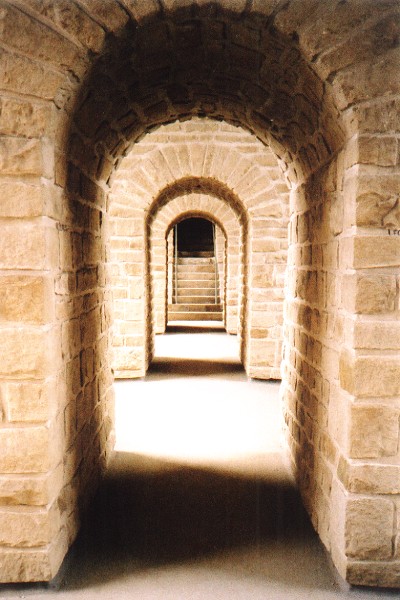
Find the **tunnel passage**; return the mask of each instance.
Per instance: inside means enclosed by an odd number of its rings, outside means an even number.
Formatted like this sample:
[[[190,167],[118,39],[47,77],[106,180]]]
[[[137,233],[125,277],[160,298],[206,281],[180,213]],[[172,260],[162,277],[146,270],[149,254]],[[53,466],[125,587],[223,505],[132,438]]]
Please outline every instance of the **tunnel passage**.
[[[172,271],[171,275],[172,295],[172,302],[168,303],[167,314],[167,322],[182,321],[223,321],[223,313],[221,301],[221,284],[217,256],[217,238],[216,227],[210,220],[199,217],[187,217],[174,225],[172,238],[170,242],[172,246]]]
[[[153,257],[150,268],[152,275],[152,307],[155,333],[164,333],[166,325],[166,305],[173,302],[173,283],[174,247],[173,238],[175,225],[195,215],[211,222],[215,228],[216,258],[218,267],[220,294],[223,305],[224,324],[227,331],[243,337],[240,319],[245,293],[244,254],[246,242],[245,237],[246,229],[238,213],[228,204],[219,198],[204,194],[194,193],[173,198],[156,212],[150,231],[150,253]]]
[[[176,225],[176,239],[175,244],[177,247],[177,252],[185,252],[189,253],[196,252],[210,252],[214,254],[215,250],[213,224],[209,220],[198,217],[188,217]]]
[[[398,336],[398,237],[388,235],[386,223],[397,223],[398,181],[398,4],[392,1],[338,2],[217,2],[181,4],[113,2],[107,12],[94,0],[66,3],[20,1],[3,5],[2,149],[1,183],[6,199],[2,204],[3,293],[1,384],[1,434],[5,449],[0,465],[3,475],[1,556],[6,580],[51,579],[79,528],[79,516],[108,460],[113,443],[112,375],[110,367],[111,325],[107,235],[109,209],[108,191],[133,144],[161,125],[195,117],[210,117],[250,131],[275,153],[290,185],[290,238],[285,315],[284,396],[288,438],[304,501],[317,529],[341,573],[352,583],[398,585],[398,526],[394,524],[398,501],[399,395]],[[261,261],[258,269],[248,271],[254,352],[262,363],[269,344],[264,318],[269,301],[252,307],[261,284],[273,276]],[[193,176],[189,161],[168,149],[165,171],[135,172],[135,183],[154,197],[172,180]],[[230,189],[240,198],[252,187],[252,209],[263,209],[263,185],[248,173],[235,181],[232,168]],[[133,269],[130,277],[141,277],[147,287],[147,255],[143,266]],[[141,235],[133,235],[130,252],[143,252]],[[249,230],[254,249],[268,245]],[[148,302],[134,317],[146,324]],[[126,210],[127,220],[137,218],[135,204]],[[147,294],[132,283],[132,295]]]
[[[248,346],[252,346],[246,370],[253,376],[264,378],[280,378],[281,349],[282,345],[283,285],[287,256],[287,234],[289,207],[288,189],[276,160],[271,151],[243,129],[207,119],[192,119],[186,122],[166,125],[149,134],[134,147],[128,156],[124,158],[113,181],[111,192],[111,260],[114,277],[111,283],[118,299],[114,303],[114,326],[117,336],[114,348],[114,368],[117,375],[142,374],[148,361],[143,354],[144,318],[141,323],[137,315],[143,314],[144,279],[145,275],[139,249],[145,250],[145,243],[140,244],[142,226],[141,215],[148,214],[147,237],[152,235],[152,213],[177,198],[177,205],[166,207],[166,211],[172,210],[175,219],[179,216],[178,208],[185,214],[189,206],[193,213],[202,211],[221,223],[228,216],[224,206],[230,205],[239,214],[244,233],[231,232],[228,253],[230,257],[227,275],[226,320],[227,331],[243,333],[245,306],[248,296],[245,280],[250,269],[254,269],[254,285],[258,294],[250,296],[253,309],[249,314],[257,319],[257,326],[248,326],[254,335],[248,336]],[[160,334],[165,326],[164,289],[164,250],[158,240],[156,248],[148,250],[152,266],[146,276],[154,279],[152,287],[148,287],[149,305],[146,314],[153,314],[151,304],[156,305],[157,315],[148,320],[148,339],[152,337],[151,329]],[[247,246],[248,221],[255,231],[249,254],[253,267],[247,267],[248,260],[244,258]],[[209,201],[196,207],[195,196],[201,199],[201,193],[208,194]],[[136,252],[131,251],[128,231],[134,237]],[[260,264],[268,277],[259,276]],[[130,254],[133,264],[123,266]],[[221,199],[224,204],[212,204],[215,198]],[[243,283],[238,280],[238,269],[242,272]],[[232,186],[236,187],[241,197],[232,192]],[[235,218],[231,215],[228,223],[234,223]],[[224,228],[229,231],[232,225],[224,224]],[[159,181],[153,181],[156,173]],[[165,235],[159,230],[158,236]]]

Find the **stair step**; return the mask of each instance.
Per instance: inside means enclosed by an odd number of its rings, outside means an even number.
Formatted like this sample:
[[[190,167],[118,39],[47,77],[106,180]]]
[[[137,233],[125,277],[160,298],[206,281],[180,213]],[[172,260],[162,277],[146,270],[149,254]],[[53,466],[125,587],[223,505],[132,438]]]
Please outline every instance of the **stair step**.
[[[176,303],[169,305],[168,310],[171,310],[175,312],[191,312],[195,311],[202,312],[221,312],[222,308],[220,304],[193,304]]]
[[[214,265],[208,265],[210,264],[202,265],[186,264],[184,265],[177,265],[177,271],[178,275],[184,276],[188,273],[208,273],[215,277],[215,269]]]
[[[181,294],[187,295],[188,293],[194,296],[197,294],[198,289],[204,290],[204,296],[214,296],[215,292],[215,288],[214,285],[209,284],[208,285],[206,281],[203,287],[199,288],[199,283],[201,284],[203,282],[194,281],[195,285],[192,286],[190,281],[183,281],[178,287],[178,296],[181,292]],[[203,296],[202,293],[197,295]]]
[[[211,304],[215,303],[215,297],[213,296],[198,296],[182,295],[178,294],[178,300],[177,304],[203,304],[201,303],[207,304]],[[220,300],[221,299],[217,298],[217,303],[215,304],[220,304]]]
[[[168,322],[173,321],[222,321],[223,319],[222,312],[217,312],[213,313],[207,312],[180,312],[168,311]]]
[[[184,257],[178,258],[177,264],[180,265],[210,265],[214,266],[215,262],[214,257],[199,257],[187,256],[189,257]]]
[[[213,286],[208,287],[206,286],[196,287],[198,285],[188,286],[185,281],[185,285],[179,286],[177,291],[178,299],[184,296],[191,297],[211,297],[214,301],[215,297],[215,287]]]
[[[215,252],[211,251],[179,251],[178,254],[178,258],[187,257],[213,257]]]
[[[195,272],[192,271],[185,273],[183,278],[178,272],[178,282],[180,280],[179,279],[184,280],[191,280],[195,279],[200,280],[207,280],[215,282],[215,277],[214,273],[210,274],[211,273]]]
[[[223,321],[223,314],[218,291],[217,304],[215,300],[216,266],[214,253],[206,251],[196,252],[179,252],[177,262],[174,282],[176,289],[175,303],[168,306],[168,320],[206,320]]]

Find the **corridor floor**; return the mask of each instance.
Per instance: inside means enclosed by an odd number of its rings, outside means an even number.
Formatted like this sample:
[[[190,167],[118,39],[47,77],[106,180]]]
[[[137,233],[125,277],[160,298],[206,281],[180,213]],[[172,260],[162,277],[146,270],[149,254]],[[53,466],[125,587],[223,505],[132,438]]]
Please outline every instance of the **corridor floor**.
[[[337,576],[304,511],[289,469],[281,435],[278,383],[248,380],[239,362],[236,339],[214,324],[210,327],[176,324],[156,340],[156,355],[148,375],[143,380],[116,382],[116,451],[104,481],[85,520],[80,535],[56,579],[49,584],[0,586],[0,598],[146,600],[332,600],[336,599],[373,600],[399,597],[399,591],[350,588]]]

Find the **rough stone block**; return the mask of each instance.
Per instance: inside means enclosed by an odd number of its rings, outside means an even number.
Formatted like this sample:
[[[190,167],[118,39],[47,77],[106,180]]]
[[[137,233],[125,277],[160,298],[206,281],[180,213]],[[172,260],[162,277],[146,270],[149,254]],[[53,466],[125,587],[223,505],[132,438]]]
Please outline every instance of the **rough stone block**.
[[[356,202],[356,206],[355,224],[360,226],[385,228],[397,225],[397,219],[393,221],[394,213],[398,207],[398,191],[400,183],[400,177],[396,170],[391,170],[375,167],[362,165],[350,171],[353,174],[348,179],[348,188],[346,192],[349,198],[354,195]],[[351,201],[348,206],[353,207]]]
[[[48,100],[52,100],[65,79],[63,74],[48,70],[46,67],[21,56],[14,55],[9,52],[2,49],[0,52],[0,59],[2,66],[1,78],[3,89],[14,92],[18,94],[26,94],[38,98],[42,98]]]
[[[400,561],[386,561],[377,562],[372,559],[364,561],[350,561],[346,566],[343,576],[350,585],[359,586],[366,586],[386,588],[400,588]]]
[[[43,170],[42,153],[42,146],[40,141],[32,139],[28,140],[20,138],[7,137],[0,139],[0,174],[5,175],[41,175]]]
[[[355,312],[365,314],[371,314],[383,312],[390,312],[395,309],[396,287],[396,278],[393,276],[380,275],[363,276],[361,275],[357,277],[357,285],[355,301]]]
[[[397,163],[397,156],[398,152],[397,145],[397,139],[394,137],[380,137],[360,137],[358,140],[358,146],[359,162],[366,164],[370,164],[382,166],[395,166]]]
[[[354,268],[364,268],[400,266],[400,236],[388,236],[386,231],[384,236],[358,236],[354,238]]]
[[[352,104],[360,103],[362,101],[381,96],[382,86],[382,82],[385,81],[385,92],[394,96],[400,94],[400,81],[395,77],[390,76],[395,70],[399,60],[399,48],[393,48],[374,62],[374,68],[371,68],[371,63],[369,60],[353,65],[345,70],[339,72],[336,76],[333,83],[334,94],[336,95],[338,108],[343,109]],[[368,87],[364,84],[368,80]]]
[[[380,498],[369,499],[364,498],[360,499],[349,499],[346,508],[345,541],[345,551],[347,556],[360,560],[366,560],[370,559],[379,560],[391,559],[393,551],[392,547],[393,531],[394,505],[392,501]]]
[[[274,239],[269,238],[265,239],[254,239],[252,242],[252,252],[268,253],[272,253],[280,250],[280,243],[279,239]],[[271,256],[271,263],[273,259]]]
[[[257,339],[252,341],[251,339],[249,347],[248,354],[249,365],[256,367],[266,366],[269,367],[276,367],[275,355],[276,353],[276,340],[267,340]]]
[[[69,41],[48,28],[44,28],[40,23],[21,12],[10,7],[5,8],[3,6],[1,17],[3,42],[21,52],[40,60],[51,63],[56,66],[69,66],[78,60],[78,52]]]
[[[102,23],[106,26],[108,30],[115,32],[120,30],[128,22],[128,14],[117,4],[106,3],[102,0],[81,0],[81,4],[86,7],[88,11],[96,16],[96,19],[100,19]]]
[[[2,567],[0,574],[0,582],[11,583],[42,581],[48,581],[56,574],[51,569],[48,549],[36,550],[14,549],[8,549],[2,548],[0,551],[0,563]]]
[[[21,100],[10,98],[3,98],[0,102],[0,134],[7,136],[39,137],[48,132],[51,121],[51,111],[50,107]]]
[[[6,276],[0,277],[0,321],[11,321],[28,322],[42,324],[53,320],[55,311],[54,308],[54,288],[52,279],[48,277],[10,275]]]
[[[0,374],[9,377],[18,377],[26,379],[30,378],[35,379],[42,379],[48,375],[52,369],[58,368],[59,352],[56,348],[58,341],[55,332],[29,327],[19,327],[14,329],[10,328],[0,329],[0,346],[2,350],[0,364]]]
[[[394,397],[400,395],[400,364],[396,357],[389,356],[385,357],[377,355],[365,357],[357,357],[349,351],[343,351],[340,358],[340,381],[343,388],[351,394],[361,397]]]
[[[369,464],[365,462],[351,460],[341,457],[338,468],[338,475],[340,480],[348,491],[357,494],[391,494],[395,495],[400,493],[400,467],[397,465],[389,465]]]
[[[54,530],[56,524],[51,522],[54,517],[54,510],[51,515],[44,509],[32,509],[28,511],[14,510],[9,508],[3,509],[0,508],[0,546],[19,548],[28,547],[34,548],[35,547],[45,546],[50,543],[52,531]]]
[[[78,6],[73,4],[67,0],[60,0],[54,3],[49,1],[45,3],[40,0],[27,0],[34,10],[45,17],[53,21],[60,29],[64,29],[79,43],[95,52],[99,51],[103,44],[105,36],[105,31]]]
[[[393,456],[397,454],[399,438],[399,425],[400,409],[381,405],[362,405],[356,404],[351,407],[350,414],[350,451],[350,458],[375,458],[383,456]]]
[[[339,446],[346,454],[348,451],[348,428],[343,424],[347,424],[349,420],[349,412],[348,399],[345,393],[336,386],[332,385],[331,387],[328,408],[328,431],[331,436]]]
[[[365,349],[383,349],[394,350],[398,349],[400,337],[400,322],[396,321],[388,321],[384,320],[375,322],[373,321],[363,321],[357,320],[354,324],[352,344],[354,344],[354,348]]]
[[[346,169],[358,164],[369,164],[377,166],[395,166],[397,163],[397,140],[393,137],[367,137],[363,136],[354,138],[346,145],[345,156],[345,160],[344,165]]]
[[[28,223],[15,221],[9,222],[2,221],[0,224],[2,233],[0,239],[0,268],[7,269],[17,269],[42,270],[58,266],[58,237],[55,229],[42,225],[41,221]]]
[[[34,427],[0,429],[0,446],[2,449],[0,456],[0,473],[11,473],[21,474],[26,473],[45,473],[49,468],[50,462],[49,433],[46,427],[39,426]]]
[[[44,475],[14,475],[11,478],[5,475],[0,477],[0,506],[13,506],[17,505],[32,506],[45,506],[51,504],[59,493],[64,484],[63,473],[63,466],[59,465],[57,469]]]
[[[131,348],[127,347],[120,348],[114,348],[114,353],[113,365],[115,370],[120,372],[124,371],[143,372],[144,364],[144,360],[143,349],[135,347]]]
[[[391,312],[395,310],[396,286],[396,277],[388,275],[372,275],[357,274],[346,275],[342,278],[341,291],[342,304],[347,310],[361,314],[374,314]]]
[[[49,419],[57,404],[57,393],[54,381],[50,380],[46,382],[8,382],[4,383],[4,393],[7,410],[7,420],[10,422],[44,422]]]
[[[0,182],[0,217],[33,217],[43,215],[44,203],[41,187],[22,181],[5,180]]]
[[[61,334],[62,340],[62,348],[63,356],[68,359],[73,358],[78,354],[81,349],[81,326],[80,319],[77,318],[66,321],[62,324],[62,330]],[[96,328],[94,328],[94,332],[96,332]]]
[[[379,100],[371,104],[361,105],[351,107],[345,116],[345,120],[348,127],[352,134],[365,133],[376,133],[390,131],[398,131],[398,125],[400,121],[400,100],[397,98],[390,98],[380,97]]]

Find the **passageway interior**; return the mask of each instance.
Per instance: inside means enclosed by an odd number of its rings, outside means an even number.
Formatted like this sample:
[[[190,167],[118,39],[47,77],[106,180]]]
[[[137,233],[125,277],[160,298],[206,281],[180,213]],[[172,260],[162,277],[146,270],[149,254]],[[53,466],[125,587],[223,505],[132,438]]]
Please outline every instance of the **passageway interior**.
[[[280,431],[279,382],[248,380],[239,361],[237,337],[226,334],[222,324],[210,322],[177,323],[157,338],[155,357],[145,379],[116,381],[116,450],[104,480],[86,516],[81,531],[56,580],[48,584],[0,586],[0,597],[91,599],[110,598],[141,600],[259,600],[306,599],[326,600],[345,597],[366,600],[391,597],[391,593],[348,588],[338,579],[304,509],[288,465]]]
[[[218,267],[215,225],[208,219],[196,217],[189,217],[176,224],[173,229],[173,236],[172,303],[168,308],[168,322],[174,322],[178,320],[191,321],[222,321],[223,315],[221,286],[223,282]]]

